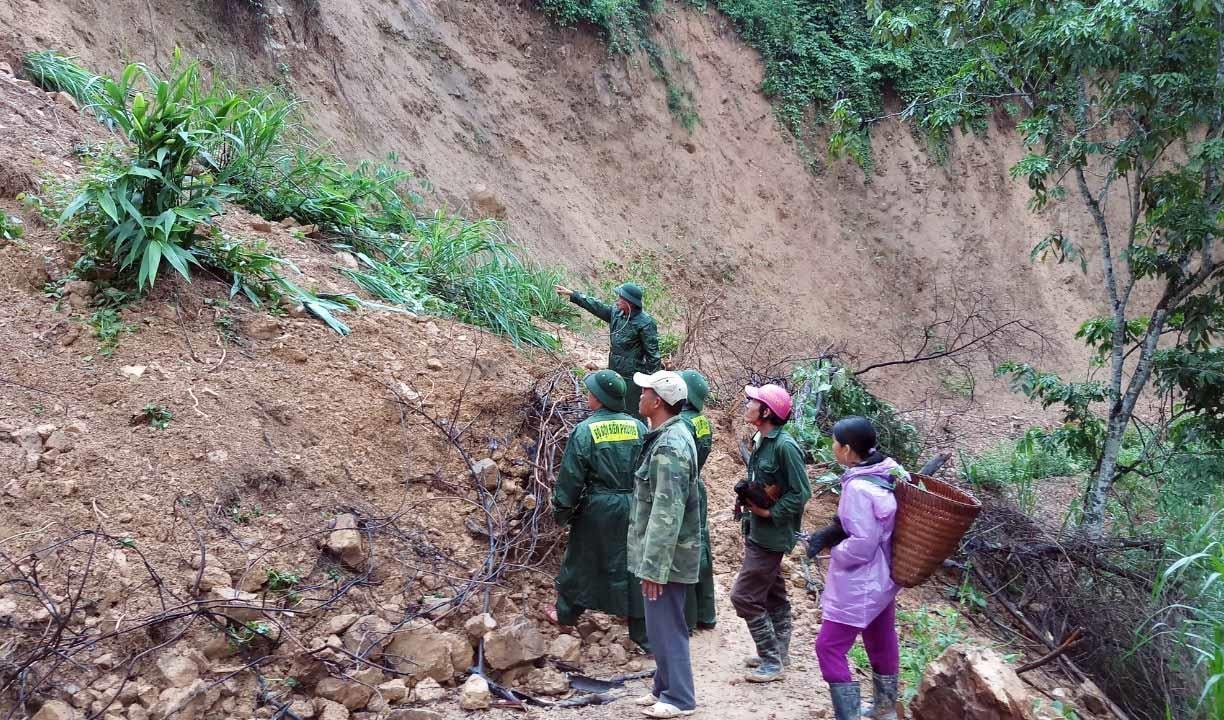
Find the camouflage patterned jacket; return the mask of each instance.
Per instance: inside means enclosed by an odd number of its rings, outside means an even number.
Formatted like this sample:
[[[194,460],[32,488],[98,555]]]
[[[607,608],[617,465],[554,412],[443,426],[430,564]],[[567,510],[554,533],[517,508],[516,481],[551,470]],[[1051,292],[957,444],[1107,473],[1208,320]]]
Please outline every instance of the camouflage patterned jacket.
[[[698,581],[701,543],[700,532],[700,504],[696,449],[693,436],[682,418],[677,416],[647,434],[635,480],[633,503],[631,507],[628,537],[628,569],[633,576],[663,584],[672,583],[694,584]]]

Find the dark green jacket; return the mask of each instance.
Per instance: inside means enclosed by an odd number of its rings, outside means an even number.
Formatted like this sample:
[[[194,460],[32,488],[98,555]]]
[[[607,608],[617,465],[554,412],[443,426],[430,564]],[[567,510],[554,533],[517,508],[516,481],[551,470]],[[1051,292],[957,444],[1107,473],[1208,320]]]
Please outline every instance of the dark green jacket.
[[[707,417],[689,407],[681,413],[693,434],[697,452],[698,470],[703,469],[712,447],[712,425]]]
[[[661,367],[661,356],[659,351],[657,327],[654,319],[642,309],[627,316],[614,306],[606,304],[580,293],[573,293],[570,298],[572,302],[609,324],[610,342],[608,367],[630,381],[635,372],[650,374],[658,371]],[[637,408],[633,407],[631,411],[636,412]]]
[[[642,617],[641,602],[633,602],[641,591],[628,573],[626,547],[635,470],[646,434],[646,427],[634,418],[602,408],[577,426],[569,438],[552,494],[552,513],[559,525],[570,524],[570,534],[556,582],[557,590],[571,605],[621,616]]]
[[[766,485],[779,485],[782,493],[770,509],[772,515],[767,518],[758,517],[746,509],[744,513],[746,531],[749,540],[766,550],[787,553],[795,546],[795,533],[799,531],[805,506],[812,494],[804,463],[804,455],[797,442],[781,428],[776,428],[765,436],[757,435],[754,439],[754,449],[749,461],[748,478]]]
[[[647,434],[639,467],[636,473],[628,539],[628,571],[636,577],[663,584],[672,583],[695,584],[698,580],[701,552],[699,475],[697,470],[696,449],[691,432],[683,419],[677,416]]]
[[[707,460],[712,447],[712,425],[707,417],[690,408],[685,410],[681,414],[694,438],[697,455],[697,463],[699,475],[698,484],[700,511],[700,530],[702,545],[701,565],[703,570],[712,566],[712,550],[708,522],[708,493],[704,480],[700,478],[700,472]]]

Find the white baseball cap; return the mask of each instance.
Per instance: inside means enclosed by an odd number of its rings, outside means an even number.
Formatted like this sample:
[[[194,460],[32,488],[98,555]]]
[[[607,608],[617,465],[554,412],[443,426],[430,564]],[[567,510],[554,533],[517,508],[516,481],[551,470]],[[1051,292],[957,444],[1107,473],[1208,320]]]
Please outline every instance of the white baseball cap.
[[[687,400],[688,394],[687,386],[682,378],[678,373],[664,370],[649,375],[641,373],[635,373],[633,380],[637,386],[654,390],[667,404],[674,405],[683,400]]]

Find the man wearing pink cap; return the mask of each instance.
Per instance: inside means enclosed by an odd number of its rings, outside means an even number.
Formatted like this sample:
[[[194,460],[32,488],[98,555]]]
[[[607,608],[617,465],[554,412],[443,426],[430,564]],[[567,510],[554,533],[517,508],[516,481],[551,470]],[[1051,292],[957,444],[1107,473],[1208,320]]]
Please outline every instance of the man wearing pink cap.
[[[745,419],[757,429],[746,479],[737,484],[736,490],[744,509],[742,528],[746,536],[744,561],[731,591],[731,601],[738,615],[745,619],[757,649],[757,656],[746,659],[746,664],[754,670],[744,678],[751,682],[769,682],[781,679],[788,656],[792,625],[790,606],[781,567],[782,556],[793,549],[805,506],[811,495],[802,451],[797,442],[782,426],[790,419],[792,403],[789,393],[779,385],[768,384],[760,387],[746,387]]]

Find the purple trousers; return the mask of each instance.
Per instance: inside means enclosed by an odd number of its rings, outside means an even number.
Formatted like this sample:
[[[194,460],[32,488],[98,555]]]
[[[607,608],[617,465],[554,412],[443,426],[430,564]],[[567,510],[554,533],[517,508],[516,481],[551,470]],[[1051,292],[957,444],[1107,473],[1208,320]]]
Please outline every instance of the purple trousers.
[[[895,622],[896,605],[894,600],[864,629],[827,620],[822,623],[815,644],[815,652],[823,678],[828,683],[845,683],[854,682],[848,660],[848,653],[857,637],[861,633],[864,646],[874,671],[881,675],[899,675],[899,644]]]

